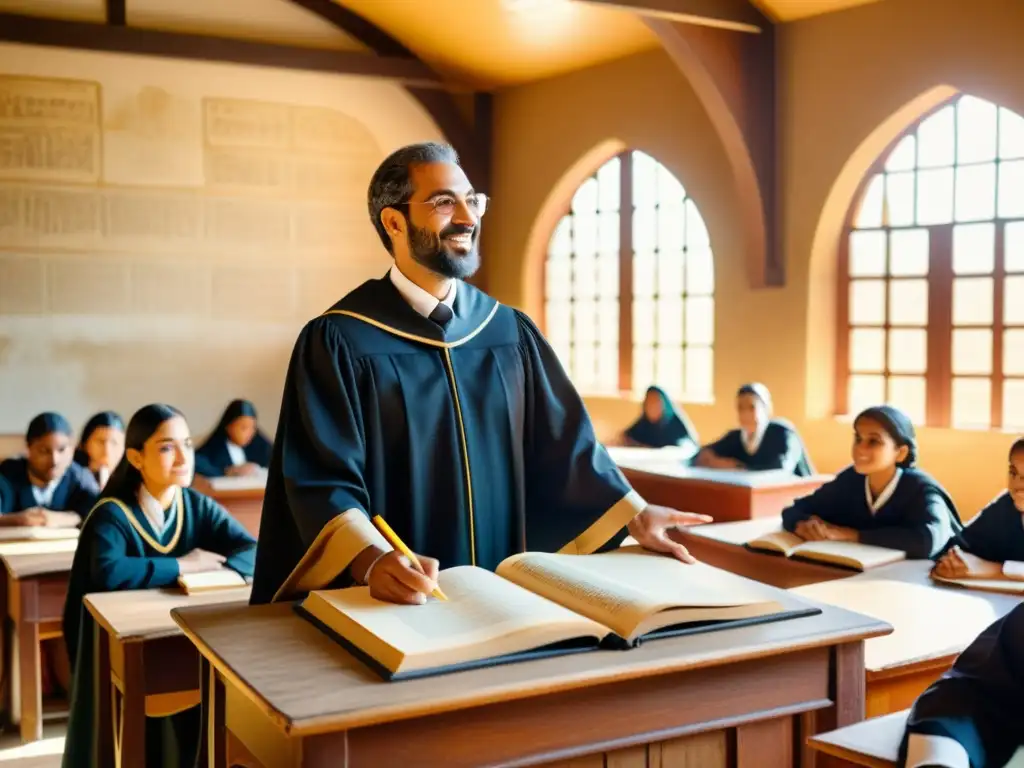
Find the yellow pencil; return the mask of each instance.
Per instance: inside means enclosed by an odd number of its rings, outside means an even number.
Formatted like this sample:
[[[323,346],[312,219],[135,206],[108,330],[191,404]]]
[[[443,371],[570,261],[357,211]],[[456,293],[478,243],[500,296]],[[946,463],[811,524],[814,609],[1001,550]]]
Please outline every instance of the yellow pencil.
[[[425,575],[424,569],[416,556],[401,540],[381,516],[377,515],[372,518],[372,522],[393,547],[406,557],[415,568]],[[439,586],[432,591],[432,596],[440,600],[448,601],[448,599],[441,590]]]

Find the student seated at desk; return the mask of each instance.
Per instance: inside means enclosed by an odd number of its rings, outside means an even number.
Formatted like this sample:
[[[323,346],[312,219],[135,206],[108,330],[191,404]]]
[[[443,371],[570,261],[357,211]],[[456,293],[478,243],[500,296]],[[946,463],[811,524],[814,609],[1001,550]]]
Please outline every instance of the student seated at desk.
[[[922,693],[911,709],[904,738],[900,748],[898,765],[907,768],[1002,768],[1024,744],[1024,604],[1020,604],[988,627],[959,656],[951,669]]]
[[[167,405],[152,404],[134,414],[126,431],[126,454],[110,477],[104,494],[84,523],[73,562],[63,620],[63,629],[73,673],[71,708],[62,767],[93,766],[94,733],[111,725],[94,721],[94,625],[82,599],[89,593],[174,586],[180,574],[231,568],[251,580],[256,540],[215,501],[189,488],[193,472],[194,454],[188,425],[179,411]],[[193,766],[197,756],[200,722],[199,707],[188,702],[146,721],[147,768],[163,766]]]
[[[208,477],[217,477],[235,475],[253,475],[269,467],[272,450],[272,443],[259,431],[255,406],[247,400],[234,400],[228,406],[215,429],[196,451],[196,473]]]
[[[26,435],[27,457],[7,459],[0,464],[0,473],[11,487],[13,500],[9,513],[0,517],[0,525],[75,527],[96,501],[100,490],[89,471],[71,462],[73,455],[70,424],[60,414],[46,412],[37,416],[30,422]]]
[[[810,495],[797,500],[782,513],[783,528],[807,540],[832,540],[857,542],[904,551],[909,559],[925,559],[935,556],[952,536],[961,530],[962,525],[952,499],[935,479],[915,467],[917,450],[915,431],[909,418],[893,406],[878,406],[863,411],[854,421],[853,464]]]
[[[683,409],[677,411],[666,392],[658,386],[650,386],[646,392],[640,417],[613,443],[618,445],[656,448],[673,447],[692,447],[694,455],[698,451],[699,435]]]
[[[951,541],[947,550],[937,561],[934,573],[945,578],[973,578],[988,579],[1004,577],[1014,579],[1024,579],[1024,439],[1019,439],[1012,446],[1009,455],[1008,489],[988,505]]]
[[[810,476],[815,473],[802,440],[794,427],[788,421],[772,418],[772,401],[769,389],[757,382],[743,385],[737,392],[736,403],[740,428],[729,431],[717,441],[702,448],[695,460],[695,465],[718,469],[781,470],[800,476]]]
[[[124,422],[116,412],[106,411],[94,415],[87,422],[79,438],[79,443],[74,455],[75,463],[89,470],[95,478],[100,489],[104,487],[113,469],[118,464],[124,453]]]

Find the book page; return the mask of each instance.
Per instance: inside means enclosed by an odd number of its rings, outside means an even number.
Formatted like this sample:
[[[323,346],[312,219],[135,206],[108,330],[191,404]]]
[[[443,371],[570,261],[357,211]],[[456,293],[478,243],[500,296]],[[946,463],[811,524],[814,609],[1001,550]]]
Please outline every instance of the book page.
[[[902,551],[854,542],[834,541],[805,542],[799,549],[797,553],[802,556],[821,561],[845,564],[865,570],[906,559],[906,555]]]
[[[229,569],[184,574],[178,577],[178,584],[184,589],[187,594],[218,589],[235,588],[246,585],[245,579],[236,571]]]
[[[806,544],[805,540],[795,534],[783,530],[779,530],[758,537],[748,543],[748,547],[755,549],[762,549],[780,552],[787,556]]]
[[[1024,594],[1024,581],[1008,579],[984,579],[962,578],[946,578],[933,573],[929,576],[937,582],[963,587],[969,589],[1016,594]]]

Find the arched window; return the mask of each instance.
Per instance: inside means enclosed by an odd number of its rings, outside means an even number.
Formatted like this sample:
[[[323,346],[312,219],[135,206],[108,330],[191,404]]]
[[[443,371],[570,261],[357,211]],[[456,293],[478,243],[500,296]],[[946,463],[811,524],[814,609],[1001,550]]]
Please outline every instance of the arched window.
[[[976,97],[962,95],[943,105],[905,133],[870,173],[862,194],[851,213],[849,230],[840,254],[839,331],[837,404],[839,413],[855,413],[866,405],[887,401],[902,408],[919,423],[940,427],[1024,429],[1024,117]]]
[[[705,402],[713,400],[714,268],[708,232],[696,205],[670,171],[642,151],[627,151],[609,160],[575,192],[569,212],[560,220],[550,241],[546,267],[545,332],[578,389],[584,394],[642,393],[651,383],[664,387],[675,399]]]

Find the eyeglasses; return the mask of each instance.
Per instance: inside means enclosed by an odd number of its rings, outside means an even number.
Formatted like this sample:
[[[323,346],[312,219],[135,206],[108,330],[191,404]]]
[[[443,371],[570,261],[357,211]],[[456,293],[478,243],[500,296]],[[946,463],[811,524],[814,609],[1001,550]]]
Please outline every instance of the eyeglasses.
[[[431,212],[446,217],[452,216],[456,209],[459,199],[451,195],[441,195],[426,201],[408,202],[407,205],[427,205],[432,206]],[[483,216],[487,210],[489,199],[485,193],[474,193],[464,197],[464,202],[469,211],[478,218]]]

